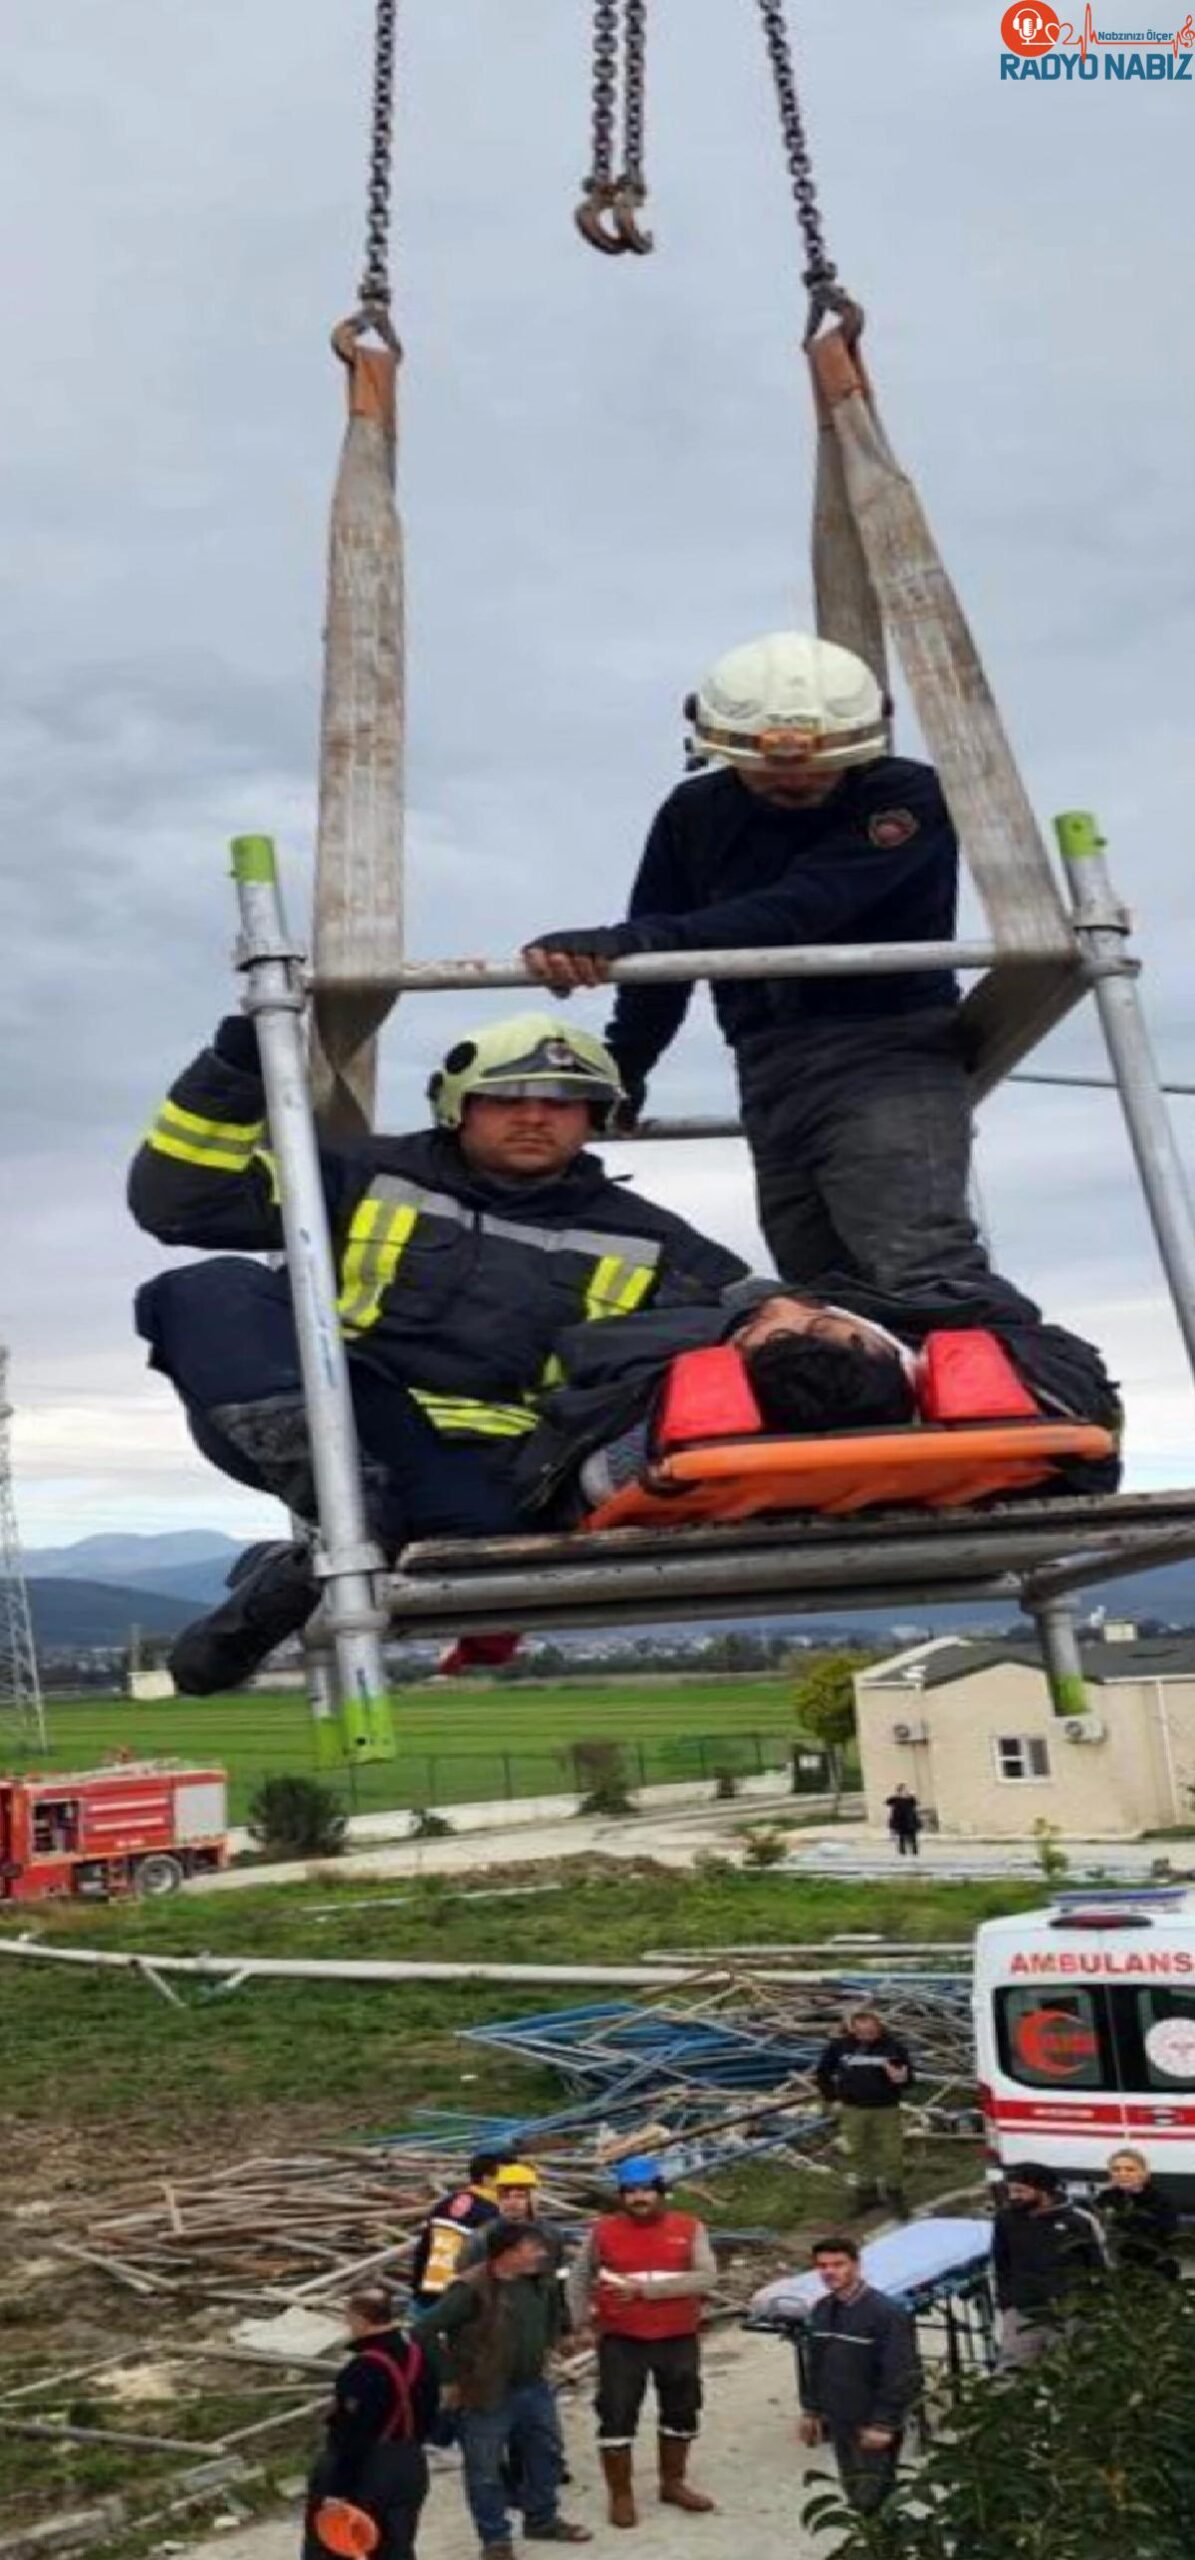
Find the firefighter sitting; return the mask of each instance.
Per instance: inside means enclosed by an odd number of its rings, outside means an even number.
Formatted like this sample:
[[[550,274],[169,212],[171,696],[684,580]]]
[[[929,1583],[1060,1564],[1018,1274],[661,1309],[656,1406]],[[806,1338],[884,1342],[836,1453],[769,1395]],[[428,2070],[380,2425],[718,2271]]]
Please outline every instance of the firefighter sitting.
[[[430,1080],[433,1128],[323,1151],[322,1170],[340,1282],[339,1309],[364,1464],[370,1531],[390,1555],[414,1538],[503,1535],[523,1526],[516,1462],[536,1423],[561,1332],[577,1323],[606,1333],[641,1307],[722,1309],[766,1301],[777,1284],[753,1279],[739,1257],[609,1175],[585,1142],[610,1124],[623,1098],[617,1068],[597,1038],[545,1015],[520,1015],[457,1041]],[[279,1498],[303,1522],[316,1516],[288,1275],[240,1256],[276,1254],[283,1238],[254,1027],[234,1015],[172,1087],[131,1167],[130,1202],[136,1220],[165,1245],[223,1248],[220,1259],[167,1272],[140,1290],[136,1316],[154,1365],[174,1381],[198,1447],[228,1475]],[[179,1637],[169,1660],[177,1689],[197,1695],[240,1686],[275,1646],[300,1629],[318,1602],[310,1549],[302,1542],[252,1550],[233,1567],[231,1599]]]

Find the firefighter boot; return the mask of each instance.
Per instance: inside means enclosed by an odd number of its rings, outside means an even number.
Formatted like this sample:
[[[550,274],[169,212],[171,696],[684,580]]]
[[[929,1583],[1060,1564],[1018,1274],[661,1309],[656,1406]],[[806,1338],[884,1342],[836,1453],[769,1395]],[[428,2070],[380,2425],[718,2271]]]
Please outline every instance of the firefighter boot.
[[[240,1558],[228,1577],[230,1597],[223,1605],[182,1630],[167,1658],[176,1689],[187,1695],[205,1695],[238,1688],[276,1646],[300,1630],[316,1606],[319,1596],[307,1545],[296,1543],[257,1545]]]
[[[689,2439],[673,2435],[661,2434],[658,2442],[659,2457],[660,2501],[694,2514],[715,2511],[715,2500],[687,2485],[686,2474],[690,2445]]]
[[[633,2448],[629,2445],[605,2445],[600,2447],[601,2462],[608,2493],[608,2521],[617,2528],[629,2529],[638,2525],[633,2486]]]

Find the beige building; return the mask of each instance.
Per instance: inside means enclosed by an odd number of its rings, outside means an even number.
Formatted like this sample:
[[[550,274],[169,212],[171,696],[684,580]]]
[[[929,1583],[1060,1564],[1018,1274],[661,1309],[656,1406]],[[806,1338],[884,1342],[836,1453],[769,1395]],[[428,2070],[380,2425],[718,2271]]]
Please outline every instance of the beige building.
[[[1183,1825],[1195,1828],[1195,1636],[1140,1639],[1126,1626],[1082,1646],[1090,1709],[1084,1718],[1055,1715],[1035,1647],[1010,1640],[926,1642],[873,1666],[856,1679],[860,1754],[869,1825],[882,1828],[887,1821],[886,1801],[903,1781],[942,1834],[974,1838],[1029,1838],[1038,1818],[1077,1838],[1123,1837]]]

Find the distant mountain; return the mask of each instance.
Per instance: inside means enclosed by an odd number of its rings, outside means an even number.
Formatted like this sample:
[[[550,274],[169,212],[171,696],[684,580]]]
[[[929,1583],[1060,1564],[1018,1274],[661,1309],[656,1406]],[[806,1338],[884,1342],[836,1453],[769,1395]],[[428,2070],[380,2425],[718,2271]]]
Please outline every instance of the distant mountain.
[[[106,1646],[126,1644],[133,1624],[149,1635],[173,1635],[196,1614],[195,1604],[185,1597],[149,1592],[143,1588],[67,1577],[29,1578],[28,1587],[35,1637],[39,1649]]]
[[[198,1530],[155,1534],[101,1533],[61,1547],[26,1550],[25,1569],[32,1578],[54,1577],[131,1585],[147,1580],[157,1589],[190,1589],[190,1579],[183,1585],[169,1576],[221,1560],[225,1571],[245,1542],[216,1531]]]

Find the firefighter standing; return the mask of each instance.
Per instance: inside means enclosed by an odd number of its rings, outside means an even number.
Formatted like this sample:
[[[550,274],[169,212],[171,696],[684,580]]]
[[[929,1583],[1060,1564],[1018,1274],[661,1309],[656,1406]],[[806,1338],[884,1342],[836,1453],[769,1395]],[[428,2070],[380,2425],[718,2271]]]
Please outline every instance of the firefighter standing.
[[[690,761],[722,767],[679,785],[654,819],[624,923],[538,933],[524,951],[532,971],[559,994],[605,981],[612,961],[635,954],[861,943],[950,943],[955,935],[959,846],[935,771],[890,753],[888,706],[870,669],[850,650],[788,630],[739,646],[718,662],[686,705]],[[713,982],[714,1011],[736,1058],[743,1121],[754,1161],[761,1226],[780,1272],[811,1287],[845,1271],[895,1297],[948,1287],[956,1303],[992,1294],[993,1278],[967,1203],[972,1110],[954,977],[949,966],[878,974],[769,979],[762,961],[759,975]],[[633,1107],[642,1108],[647,1078],[684,1021],[691,984],[621,985],[608,1035]]]
[[[853,2187],[852,2205],[860,2213],[886,2200],[902,2219],[908,2214],[903,2182],[903,2125],[901,2104],[914,2079],[907,2046],[887,2029],[876,2011],[862,2006],[847,2015],[844,2032],[827,2043],[814,2071],[817,2087],[828,2104],[836,2107],[849,2161]]]
[[[598,2219],[572,2268],[568,2297],[576,2328],[593,2316],[598,2342],[597,2410],[600,2452],[609,2495],[609,2521],[625,2529],[637,2524],[633,2485],[633,2446],[648,2380],[654,2382],[658,2414],[659,2494],[662,2502],[692,2513],[710,2512],[715,2502],[686,2484],[689,2449],[698,2432],[702,2398],[699,2337],[704,2299],[715,2283],[715,2261],[706,2229],[695,2217],[669,2208],[658,2162],[635,2157],[618,2165],[619,2209]]]
[[[435,2301],[455,2277],[471,2235],[478,2234],[504,2210],[499,2201],[498,2181],[504,2166],[501,2154],[479,2151],[469,2162],[468,2183],[436,2201],[417,2242],[411,2269],[412,2301],[419,2310]]]

